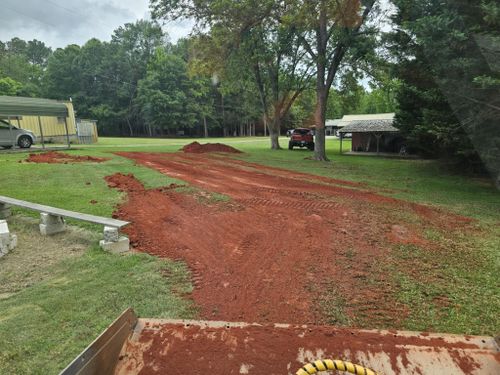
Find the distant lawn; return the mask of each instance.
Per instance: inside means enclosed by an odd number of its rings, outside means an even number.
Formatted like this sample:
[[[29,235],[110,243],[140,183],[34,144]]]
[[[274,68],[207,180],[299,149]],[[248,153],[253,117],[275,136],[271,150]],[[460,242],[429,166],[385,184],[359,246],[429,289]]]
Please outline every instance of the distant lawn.
[[[500,270],[500,194],[489,180],[465,177],[447,172],[436,161],[387,159],[372,157],[339,155],[339,140],[327,139],[328,155],[332,162],[322,163],[304,159],[312,154],[305,150],[270,151],[268,138],[213,138],[199,142],[223,142],[246,152],[236,157],[246,161],[341,179],[364,182],[370,188],[383,194],[440,207],[475,218],[480,229],[479,234],[456,240],[477,258],[472,268],[458,251],[452,259],[440,259],[446,277],[456,281],[452,284],[429,283],[389,269],[401,287],[399,298],[402,302],[422,307],[413,311],[405,325],[406,329],[423,329],[429,325],[446,332],[496,334],[500,328],[500,322],[496,312],[500,310],[500,290],[497,283]],[[159,260],[143,254],[120,256],[108,254],[93,247],[72,257],[52,258],[50,264],[44,264],[42,253],[34,271],[44,277],[35,280],[32,273],[26,273],[23,288],[5,292],[0,289],[0,374],[55,373],[81,350],[126,307],[133,306],[142,317],[195,317],[189,302],[179,296],[190,290],[187,269],[180,263]],[[103,178],[114,173],[132,173],[149,188],[163,186],[178,181],[151,169],[135,165],[133,161],[114,155],[116,151],[174,152],[194,139],[101,138],[98,145],[77,146],[70,153],[111,158],[105,163],[53,164],[34,164],[22,162],[26,157],[25,153],[0,153],[0,194],[86,213],[109,216],[125,196],[107,186]],[[448,294],[453,304],[446,316],[438,314],[433,308],[433,294]],[[394,248],[390,256],[407,259],[410,264],[415,257],[424,258],[429,256],[416,249]],[[93,232],[94,246],[101,228],[81,222],[71,222]],[[0,259],[0,282],[13,279],[3,266],[5,260]],[[16,210],[20,214],[35,217],[35,212]],[[15,224],[12,230],[28,230],[20,224]],[[345,141],[344,150],[349,149],[350,143]],[[282,138],[282,146],[286,146],[287,138]]]

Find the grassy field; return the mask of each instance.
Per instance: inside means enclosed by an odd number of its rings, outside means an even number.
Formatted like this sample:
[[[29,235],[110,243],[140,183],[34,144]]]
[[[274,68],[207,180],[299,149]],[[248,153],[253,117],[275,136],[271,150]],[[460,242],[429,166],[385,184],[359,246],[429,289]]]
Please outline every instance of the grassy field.
[[[15,261],[27,263],[28,271],[13,267],[10,255],[0,260],[0,374],[56,373],[125,308],[132,305],[141,316],[160,317],[190,317],[196,315],[189,301],[180,297],[191,289],[186,268],[180,263],[159,260],[145,255],[117,256],[104,253],[95,247],[100,228],[84,223],[74,223],[93,235],[87,251],[78,251],[69,258],[54,250],[48,262],[29,260],[20,257]],[[479,236],[459,238],[452,244],[455,256],[441,259],[444,272],[455,281],[453,285],[414,279],[394,272],[400,286],[400,301],[420,307],[413,311],[404,328],[419,330],[430,326],[437,330],[456,333],[495,334],[500,330],[500,291],[497,276],[500,272],[500,231],[499,227],[500,195],[489,180],[466,177],[445,172],[435,161],[387,159],[372,157],[339,155],[339,142],[331,138],[327,142],[330,163],[321,163],[305,159],[311,152],[296,150],[271,151],[265,138],[210,139],[229,144],[243,151],[239,158],[252,162],[352,181],[362,181],[383,194],[440,207],[476,219],[480,229]],[[117,172],[132,173],[148,187],[164,186],[176,181],[153,170],[135,165],[129,160],[112,154],[117,151],[173,152],[193,139],[162,140],[156,139],[101,138],[99,144],[79,147],[69,153],[110,158],[102,164],[33,164],[24,162],[26,153],[0,153],[0,194],[87,213],[109,216],[123,197],[120,193],[107,187],[103,177]],[[446,315],[433,309],[433,297],[437,294],[448,294],[453,302]],[[405,259],[410,263],[416,258],[430,256],[404,247],[396,247],[391,256]],[[10,229],[19,233],[36,233],[36,225],[15,218]],[[474,254],[472,268],[470,256],[461,258],[460,251],[465,249]],[[23,216],[36,217],[35,213],[15,211]]]

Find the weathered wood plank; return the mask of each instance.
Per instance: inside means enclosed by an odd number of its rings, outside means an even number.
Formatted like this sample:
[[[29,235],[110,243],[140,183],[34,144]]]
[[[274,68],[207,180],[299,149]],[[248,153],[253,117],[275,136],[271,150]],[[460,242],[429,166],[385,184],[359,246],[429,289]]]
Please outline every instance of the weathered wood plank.
[[[48,213],[52,215],[59,216],[76,219],[112,227],[119,228],[123,227],[129,224],[129,222],[115,219],[102,217],[93,215],[76,212],[39,204],[8,197],[0,196],[0,203],[4,203],[20,207],[37,211],[42,212]]]

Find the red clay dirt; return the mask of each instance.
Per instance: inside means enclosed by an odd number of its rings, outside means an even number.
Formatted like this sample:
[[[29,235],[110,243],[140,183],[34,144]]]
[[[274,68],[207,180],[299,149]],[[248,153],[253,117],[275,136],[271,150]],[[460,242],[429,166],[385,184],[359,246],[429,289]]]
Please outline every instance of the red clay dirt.
[[[109,160],[108,158],[100,158],[89,156],[84,156],[70,155],[66,153],[51,151],[40,153],[31,153],[26,160],[27,162],[38,163],[52,163],[50,164],[58,163],[65,164],[83,162],[89,162],[100,163]]]
[[[346,323],[325,315],[324,302],[329,301],[328,309],[339,308],[350,323],[363,326],[399,328],[409,309],[396,299],[394,281],[379,269],[386,263],[394,244],[415,244],[428,252],[447,251],[441,246],[426,240],[423,235],[427,229],[439,230],[446,236],[452,236],[458,231],[468,231],[470,219],[429,207],[379,195],[350,182],[287,171],[209,155],[183,154],[118,153],[141,164],[185,181],[208,192],[223,193],[232,199],[228,202],[197,198],[196,194],[180,193],[171,187],[147,190],[131,175],[115,175],[107,178],[109,185],[128,193],[128,200],[116,210],[115,217],[133,222],[125,230],[136,250],[163,257],[185,261],[190,266],[195,287],[192,296],[199,308],[202,319],[230,321],[295,323],[299,324]]]
[[[241,151],[231,146],[219,143],[211,143],[201,144],[197,142],[193,142],[185,146],[180,150],[186,153],[241,153]]]
[[[365,331],[319,326],[297,326],[251,325],[187,322],[146,321],[140,323],[134,335],[126,342],[115,373],[119,375],[188,374],[194,375],[211,374],[293,374],[306,363],[319,359],[346,359],[384,374],[496,374],[500,366],[500,355],[492,338],[478,337],[467,339],[458,336],[433,334],[421,335],[407,332]]]

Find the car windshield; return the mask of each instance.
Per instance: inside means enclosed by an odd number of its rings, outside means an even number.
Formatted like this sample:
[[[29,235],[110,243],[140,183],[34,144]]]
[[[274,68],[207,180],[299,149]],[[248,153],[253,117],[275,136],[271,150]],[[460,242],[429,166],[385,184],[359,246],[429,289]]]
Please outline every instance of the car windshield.
[[[310,130],[306,129],[295,129],[293,133],[299,135],[306,135],[310,133]]]

